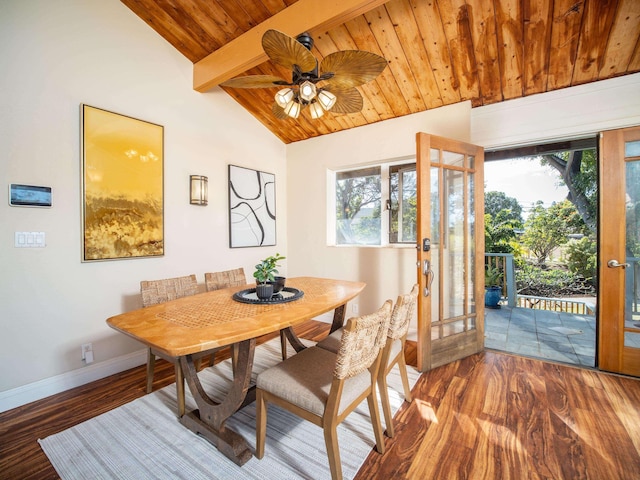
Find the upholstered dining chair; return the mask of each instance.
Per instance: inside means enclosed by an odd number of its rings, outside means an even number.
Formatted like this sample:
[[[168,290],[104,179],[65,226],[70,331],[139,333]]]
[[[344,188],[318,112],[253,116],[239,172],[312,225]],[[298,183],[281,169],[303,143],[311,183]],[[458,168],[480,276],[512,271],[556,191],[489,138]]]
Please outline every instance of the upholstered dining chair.
[[[315,346],[306,349],[259,374],[256,381],[256,424],[256,456],[260,459],[264,457],[267,419],[267,404],[273,403],[323,428],[332,479],[342,479],[342,472],[337,433],[337,427],[366,397],[368,404],[378,452],[383,453],[385,448],[376,395],[376,383],[380,361],[380,352],[384,344],[390,318],[392,302],[388,299],[379,310],[371,314],[350,318],[343,330],[339,348],[337,354]]]
[[[411,319],[415,311],[419,287],[416,283],[409,294],[399,295],[393,309],[384,347],[381,353],[381,361],[378,376],[378,383],[385,421],[387,436],[394,437],[394,431],[393,418],[391,412],[387,381],[387,377],[392,368],[397,364],[403,386],[405,400],[410,403],[412,399],[405,359],[405,347],[407,334]],[[337,352],[340,342],[341,329],[340,328],[317,344],[317,347]]]
[[[381,364],[378,375],[378,383],[385,421],[387,436],[394,437],[393,417],[391,412],[387,379],[389,372],[397,364],[402,382],[405,400],[410,403],[412,399],[405,359],[405,346],[409,325],[415,311],[419,289],[419,284],[415,284],[409,294],[399,295],[392,313],[386,341],[381,357]]]
[[[198,293],[198,287],[195,274],[192,275],[158,280],[141,281],[140,285],[143,307],[147,307]],[[178,415],[183,416],[185,409],[185,391],[184,378],[179,364],[176,358],[170,357],[162,353],[151,348],[148,348],[146,393],[151,393],[153,388],[153,383],[155,363],[156,357],[160,357],[169,362],[174,364],[175,368],[176,386],[176,391],[178,403]]]

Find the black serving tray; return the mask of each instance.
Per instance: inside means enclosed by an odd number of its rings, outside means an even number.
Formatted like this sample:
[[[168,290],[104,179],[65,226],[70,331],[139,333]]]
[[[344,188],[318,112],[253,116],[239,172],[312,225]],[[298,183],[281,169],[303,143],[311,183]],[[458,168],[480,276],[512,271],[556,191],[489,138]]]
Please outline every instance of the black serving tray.
[[[269,299],[258,299],[256,292],[256,288],[245,289],[235,293],[232,298],[236,301],[243,303],[258,304],[274,304],[285,303],[297,300],[304,295],[304,291],[289,287],[284,287],[280,292],[273,294]]]

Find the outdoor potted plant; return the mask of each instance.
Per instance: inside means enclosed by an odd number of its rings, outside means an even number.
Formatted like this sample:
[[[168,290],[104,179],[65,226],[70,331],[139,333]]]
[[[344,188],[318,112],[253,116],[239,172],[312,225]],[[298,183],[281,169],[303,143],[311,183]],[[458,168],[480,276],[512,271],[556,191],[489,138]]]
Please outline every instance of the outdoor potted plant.
[[[256,265],[253,275],[256,280],[256,293],[259,299],[269,299],[277,290],[278,292],[284,287],[284,277],[276,277],[278,262],[285,258],[278,253],[274,256],[269,256]]]
[[[499,268],[489,265],[485,265],[485,307],[490,308],[500,308],[499,302],[501,298],[502,290],[502,273]]]

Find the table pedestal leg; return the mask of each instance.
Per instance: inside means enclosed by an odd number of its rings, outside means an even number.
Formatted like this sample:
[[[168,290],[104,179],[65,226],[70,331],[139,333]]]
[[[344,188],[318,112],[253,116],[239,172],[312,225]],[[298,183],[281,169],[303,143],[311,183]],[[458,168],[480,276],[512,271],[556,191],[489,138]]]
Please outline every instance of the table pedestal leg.
[[[192,355],[180,357],[180,361],[184,376],[197,405],[198,409],[181,417],[180,421],[186,427],[205,438],[219,449],[226,456],[239,465],[246,463],[251,457],[252,453],[245,439],[237,433],[225,427],[226,420],[241,407],[245,404],[251,376],[256,340],[252,339],[238,343],[238,354],[234,374],[234,383],[224,399],[219,403],[210,398],[204,390],[198,377]]]
[[[346,304],[338,307],[334,310],[334,315],[330,331],[332,333],[342,327],[344,322],[346,308]],[[287,329],[282,330],[291,344],[294,349],[299,352],[305,349],[306,347],[295,334],[292,327],[285,328]]]
[[[343,327],[345,317],[346,307],[346,303],[334,309],[334,315],[331,328],[330,329],[330,334],[339,329]]]

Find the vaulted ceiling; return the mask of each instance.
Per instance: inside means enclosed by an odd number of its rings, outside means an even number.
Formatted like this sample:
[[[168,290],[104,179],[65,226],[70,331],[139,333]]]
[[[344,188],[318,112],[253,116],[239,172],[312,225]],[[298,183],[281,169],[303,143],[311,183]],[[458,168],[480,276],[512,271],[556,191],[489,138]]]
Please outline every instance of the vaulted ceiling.
[[[120,0],[194,64],[194,89],[204,92],[235,76],[261,74],[291,79],[291,72],[272,63],[262,50],[260,42],[263,32],[272,27],[294,37],[307,30],[316,41],[311,52],[320,60],[332,52],[357,49],[377,53],[389,61],[388,66],[375,80],[358,88],[364,99],[364,108],[358,113],[338,115],[330,112],[315,121],[304,111],[298,119],[278,120],[272,113],[273,98],[278,89],[223,89],[284,142],[288,143],[469,100],[475,107],[596,81],[640,71],[640,0],[255,0]]]

